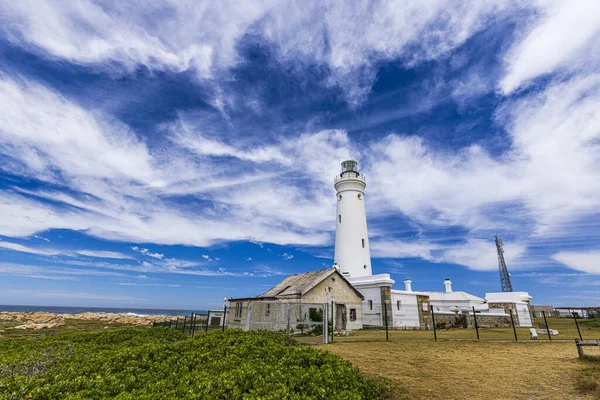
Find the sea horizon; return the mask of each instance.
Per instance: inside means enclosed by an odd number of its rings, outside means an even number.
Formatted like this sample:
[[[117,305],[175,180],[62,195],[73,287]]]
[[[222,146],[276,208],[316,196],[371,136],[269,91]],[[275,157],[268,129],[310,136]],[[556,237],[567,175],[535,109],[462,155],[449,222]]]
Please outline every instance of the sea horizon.
[[[195,310],[181,309],[142,308],[130,307],[94,307],[72,306],[49,306],[27,305],[0,305],[0,312],[21,312],[25,313],[36,312],[45,312],[57,314],[78,314],[88,312],[104,313],[125,314],[143,316],[155,315],[174,316],[178,316],[189,315],[193,312],[199,315],[206,315],[208,311],[204,309]]]

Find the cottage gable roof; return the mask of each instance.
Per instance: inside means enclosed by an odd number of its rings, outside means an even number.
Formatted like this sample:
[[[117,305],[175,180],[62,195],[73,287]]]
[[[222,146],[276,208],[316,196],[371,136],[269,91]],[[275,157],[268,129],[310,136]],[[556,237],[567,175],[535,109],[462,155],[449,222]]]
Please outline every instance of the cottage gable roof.
[[[257,300],[276,299],[291,299],[300,298],[306,294],[312,289],[324,280],[334,274],[346,282],[351,289],[355,291],[360,298],[364,298],[363,295],[342,276],[337,269],[333,268],[326,269],[291,275],[264,293],[253,298]],[[243,300],[241,299],[230,299],[233,300]]]

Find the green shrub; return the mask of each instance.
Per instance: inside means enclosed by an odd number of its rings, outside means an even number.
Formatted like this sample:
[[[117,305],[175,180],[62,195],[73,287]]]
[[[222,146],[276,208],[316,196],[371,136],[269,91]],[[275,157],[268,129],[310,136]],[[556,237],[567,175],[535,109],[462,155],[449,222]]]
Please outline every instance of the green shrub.
[[[330,353],[292,343],[285,335],[271,332],[216,331],[190,339],[169,327],[143,330],[120,330],[105,332],[67,334],[44,338],[24,339],[6,339],[0,342],[0,394],[1,398],[68,399],[171,399],[176,398],[197,399],[374,399],[383,397],[383,386],[367,380],[348,362]]]

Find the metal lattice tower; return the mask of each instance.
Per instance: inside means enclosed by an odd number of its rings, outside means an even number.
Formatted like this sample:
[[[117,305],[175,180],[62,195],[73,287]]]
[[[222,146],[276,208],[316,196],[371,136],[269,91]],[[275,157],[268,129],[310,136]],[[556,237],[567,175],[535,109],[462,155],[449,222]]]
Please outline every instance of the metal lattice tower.
[[[510,279],[510,275],[507,269],[506,264],[504,258],[503,240],[497,236],[495,236],[495,241],[497,249],[498,259],[498,264],[500,276],[501,286],[502,292],[512,292],[513,290],[512,285]]]

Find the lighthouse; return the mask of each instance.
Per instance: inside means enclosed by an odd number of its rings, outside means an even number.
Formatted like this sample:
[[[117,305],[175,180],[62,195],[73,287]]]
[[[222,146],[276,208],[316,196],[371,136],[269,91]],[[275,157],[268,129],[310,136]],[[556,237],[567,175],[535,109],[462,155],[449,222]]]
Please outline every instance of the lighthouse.
[[[336,191],[337,201],[336,232],[334,264],[346,278],[353,278],[371,276],[372,272],[367,225],[365,206],[365,196],[364,192],[366,185],[365,178],[357,169],[358,162],[354,160],[347,160],[342,163],[341,173],[335,177],[334,186]]]

